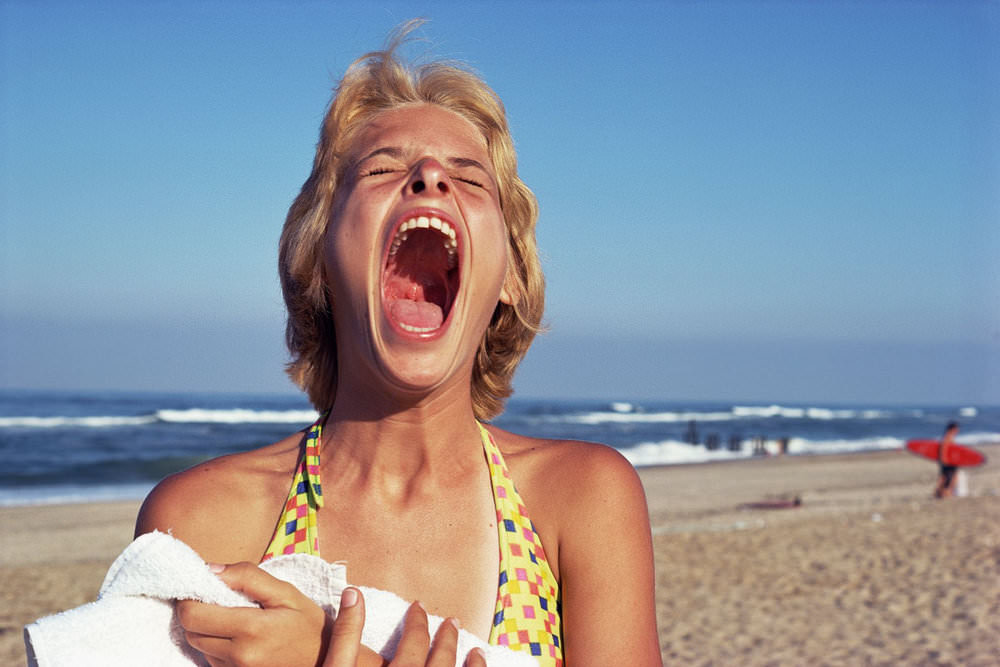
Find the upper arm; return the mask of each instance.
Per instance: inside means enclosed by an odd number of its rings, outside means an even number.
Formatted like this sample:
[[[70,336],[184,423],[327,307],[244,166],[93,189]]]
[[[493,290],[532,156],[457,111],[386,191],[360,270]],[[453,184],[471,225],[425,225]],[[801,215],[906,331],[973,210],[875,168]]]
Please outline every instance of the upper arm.
[[[212,486],[205,473],[196,468],[168,476],[154,488],[143,502],[136,520],[135,537],[156,530],[169,533],[201,553],[200,547],[204,548],[204,534],[209,530],[207,517],[219,512],[218,503],[212,490]]]
[[[585,456],[579,456],[580,464],[572,466],[572,479],[561,485],[572,490],[560,522],[559,559],[565,658],[573,666],[617,664],[627,655],[631,665],[661,665],[655,606],[655,579],[650,526],[645,495],[640,481],[632,465],[617,452],[609,448],[590,445]]]
[[[268,529],[255,525],[261,522],[261,513],[256,511],[260,495],[245,493],[247,487],[246,480],[239,484],[233,484],[230,478],[234,473],[222,461],[211,461],[166,478],[157,485],[144,501],[136,520],[135,537],[156,530],[169,533],[195,550],[206,561],[224,563],[257,560],[263,552],[260,532]]]
[[[198,514],[196,505],[191,499],[197,495],[194,482],[190,477],[191,470],[169,476],[156,485],[144,501],[138,513],[135,529],[135,537],[156,530],[173,534],[180,538],[179,533],[188,533],[192,523],[198,522]]]

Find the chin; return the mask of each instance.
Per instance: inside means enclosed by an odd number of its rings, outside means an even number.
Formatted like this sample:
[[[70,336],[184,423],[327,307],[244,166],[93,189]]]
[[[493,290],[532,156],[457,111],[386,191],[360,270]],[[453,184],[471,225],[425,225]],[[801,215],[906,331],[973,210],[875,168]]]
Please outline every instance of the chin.
[[[470,381],[472,359],[465,359],[457,345],[447,345],[447,338],[437,340],[437,344],[425,342],[415,345],[411,344],[393,345],[376,355],[380,373],[390,386],[401,393],[415,397],[426,396],[460,378],[466,385]],[[441,349],[451,347],[451,350]]]

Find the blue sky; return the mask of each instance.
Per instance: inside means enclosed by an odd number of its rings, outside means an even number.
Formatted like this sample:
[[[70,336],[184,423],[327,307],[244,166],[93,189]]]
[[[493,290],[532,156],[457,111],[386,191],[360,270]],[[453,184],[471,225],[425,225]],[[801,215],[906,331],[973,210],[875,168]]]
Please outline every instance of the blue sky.
[[[0,1],[0,279],[0,387],[290,392],[281,369],[283,315],[275,268],[276,244],[286,210],[308,172],[319,127],[333,85],[353,58],[381,45],[392,26],[415,15],[430,19],[410,52],[468,61],[499,92],[507,107],[524,177],[540,199],[539,240],[549,283],[546,334],[529,355],[515,382],[520,396],[908,403],[1000,403],[1000,7],[996,2],[414,3],[61,3]]]

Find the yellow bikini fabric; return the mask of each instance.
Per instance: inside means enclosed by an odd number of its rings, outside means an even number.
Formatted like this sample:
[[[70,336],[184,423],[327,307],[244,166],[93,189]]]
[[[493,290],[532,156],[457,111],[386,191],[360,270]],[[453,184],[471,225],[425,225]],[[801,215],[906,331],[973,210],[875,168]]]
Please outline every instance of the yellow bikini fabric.
[[[539,537],[511,478],[501,452],[487,430],[479,423],[482,443],[488,466],[497,515],[500,562],[497,599],[489,643],[529,653],[544,667],[562,667],[561,601],[558,583],[548,563]],[[262,562],[280,554],[303,553],[319,555],[316,513],[323,503],[319,466],[319,451],[324,415],[308,430],[302,457],[296,469],[283,512]]]

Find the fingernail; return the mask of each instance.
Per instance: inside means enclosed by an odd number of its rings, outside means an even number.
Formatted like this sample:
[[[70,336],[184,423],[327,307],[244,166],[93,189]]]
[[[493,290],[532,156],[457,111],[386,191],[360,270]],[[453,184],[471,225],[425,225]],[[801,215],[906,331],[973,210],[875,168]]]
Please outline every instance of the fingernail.
[[[352,607],[358,602],[358,590],[354,588],[348,587],[342,593],[341,598],[340,609],[346,609]]]
[[[445,622],[449,623],[456,631],[460,629],[461,626],[459,620],[455,618],[448,618]]]
[[[217,574],[223,572],[226,568],[226,564],[212,563],[208,563],[208,569],[212,572]]]

